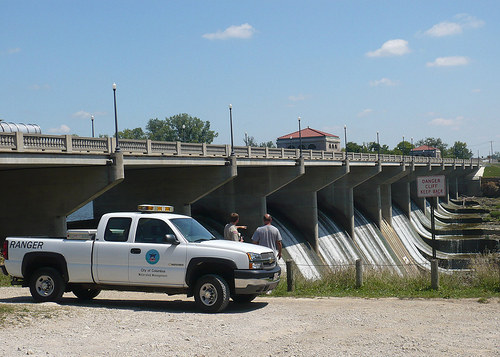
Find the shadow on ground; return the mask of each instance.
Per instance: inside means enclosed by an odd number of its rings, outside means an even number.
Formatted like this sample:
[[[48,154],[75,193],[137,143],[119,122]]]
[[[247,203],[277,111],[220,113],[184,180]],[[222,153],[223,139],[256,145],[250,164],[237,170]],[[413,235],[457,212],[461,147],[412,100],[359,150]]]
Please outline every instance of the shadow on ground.
[[[56,304],[63,306],[78,306],[102,308],[117,309],[137,311],[160,311],[172,313],[201,313],[193,300],[173,300],[149,299],[145,300],[135,299],[121,299],[97,298],[87,301],[82,301],[68,293]],[[244,313],[261,309],[267,306],[268,302],[255,301],[248,303],[237,303],[230,301],[229,306],[221,313]],[[0,303],[13,304],[38,304],[29,296],[19,296],[21,297],[4,298],[0,298]]]

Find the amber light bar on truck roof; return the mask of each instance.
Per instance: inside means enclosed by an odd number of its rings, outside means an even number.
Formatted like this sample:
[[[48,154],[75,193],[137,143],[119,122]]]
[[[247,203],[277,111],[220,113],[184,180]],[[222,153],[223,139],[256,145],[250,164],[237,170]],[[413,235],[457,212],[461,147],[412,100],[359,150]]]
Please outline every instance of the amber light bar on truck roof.
[[[162,205],[142,204],[138,206],[138,210],[141,212],[171,212],[175,211],[173,206]]]

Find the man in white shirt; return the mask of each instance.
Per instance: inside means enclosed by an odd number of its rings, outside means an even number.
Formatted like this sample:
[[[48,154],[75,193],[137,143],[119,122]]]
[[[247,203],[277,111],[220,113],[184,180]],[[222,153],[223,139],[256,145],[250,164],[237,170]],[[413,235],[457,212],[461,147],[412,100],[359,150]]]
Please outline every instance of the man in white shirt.
[[[224,229],[224,239],[229,240],[240,242],[243,242],[243,239],[241,235],[238,231],[238,229],[245,229],[248,227],[246,226],[236,226],[239,221],[239,216],[237,213],[233,212],[230,216],[230,223],[226,224],[226,225]]]

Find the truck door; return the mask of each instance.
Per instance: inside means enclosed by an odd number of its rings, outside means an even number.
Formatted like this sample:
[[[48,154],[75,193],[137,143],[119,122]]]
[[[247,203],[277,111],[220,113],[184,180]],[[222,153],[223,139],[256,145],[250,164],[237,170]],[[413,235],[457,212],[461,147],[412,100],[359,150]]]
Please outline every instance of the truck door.
[[[128,217],[113,217],[108,220],[104,233],[103,240],[96,240],[95,245],[95,270],[97,273],[97,280],[102,283],[117,283],[128,282],[128,264],[131,244],[128,240],[132,218]]]
[[[152,218],[146,216],[138,221],[134,242],[130,247],[129,266],[128,273],[130,282],[149,285],[174,285],[183,286],[185,275],[186,247],[185,243],[175,244],[170,244],[166,242],[166,234],[175,234],[171,227],[163,220]]]

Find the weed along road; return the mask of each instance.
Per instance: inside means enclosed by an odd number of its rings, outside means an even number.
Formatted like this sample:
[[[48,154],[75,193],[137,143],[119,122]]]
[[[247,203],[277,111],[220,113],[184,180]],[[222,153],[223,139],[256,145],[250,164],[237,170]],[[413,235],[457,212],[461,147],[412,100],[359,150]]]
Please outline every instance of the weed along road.
[[[445,300],[403,299],[319,298],[313,299],[275,298],[264,295],[247,304],[235,304],[231,301],[224,313],[214,314],[200,313],[191,297],[145,293],[104,291],[93,301],[82,303],[70,293],[65,294],[60,303],[35,303],[27,290],[15,287],[2,287],[0,292],[0,333],[2,337],[0,356],[140,356],[151,355],[174,356],[399,356],[428,356],[433,355],[456,356],[498,356],[500,349],[500,301],[496,299],[481,301],[474,299]]]

